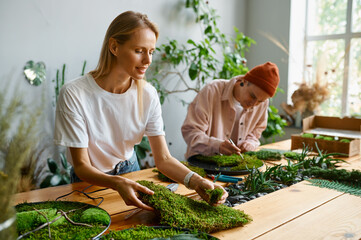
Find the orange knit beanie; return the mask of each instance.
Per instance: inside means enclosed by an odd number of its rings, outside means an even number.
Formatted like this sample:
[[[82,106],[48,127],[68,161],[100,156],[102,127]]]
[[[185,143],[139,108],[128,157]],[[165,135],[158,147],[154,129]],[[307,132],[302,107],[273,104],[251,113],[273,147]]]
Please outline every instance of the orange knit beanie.
[[[280,80],[279,77],[279,72],[278,68],[276,64],[270,62],[266,62],[266,63],[257,66],[250,70],[244,77],[245,80],[250,82],[254,84],[266,92],[272,97],[273,97],[275,93]]]

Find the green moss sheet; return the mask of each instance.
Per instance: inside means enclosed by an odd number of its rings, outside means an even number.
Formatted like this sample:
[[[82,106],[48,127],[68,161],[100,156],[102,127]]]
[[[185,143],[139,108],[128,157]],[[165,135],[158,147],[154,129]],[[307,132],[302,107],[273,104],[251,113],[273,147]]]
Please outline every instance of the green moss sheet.
[[[188,232],[180,229],[172,228],[158,228],[139,225],[134,228],[118,231],[110,231],[110,233],[103,236],[102,239],[107,240],[134,240],[157,239],[170,239],[168,240],[174,239],[183,240],[187,239],[191,240],[200,239],[205,239],[209,240],[218,238],[211,237],[206,234],[193,231]]]
[[[156,212],[160,217],[160,224],[175,227],[191,229],[209,233],[231,228],[242,226],[251,221],[251,217],[241,211],[222,205],[213,207],[204,201],[194,200],[178,194],[173,193],[161,185],[156,185],[152,182],[143,180],[137,182],[143,185],[154,191],[154,195],[149,195],[139,192],[140,198],[145,203],[154,208]]]
[[[224,155],[220,155],[208,156],[199,155],[195,156],[196,159],[202,162],[211,163],[215,164],[220,167],[235,166],[241,163],[242,162],[242,158],[238,155],[237,154],[233,154],[228,156]]]

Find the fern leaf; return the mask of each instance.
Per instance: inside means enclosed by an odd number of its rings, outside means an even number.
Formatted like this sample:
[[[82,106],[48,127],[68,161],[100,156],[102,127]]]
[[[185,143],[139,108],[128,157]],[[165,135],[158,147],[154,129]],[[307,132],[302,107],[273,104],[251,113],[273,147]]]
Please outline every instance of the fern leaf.
[[[349,193],[350,194],[361,197],[361,184],[359,183],[353,183],[355,184],[348,183],[344,183],[336,181],[332,181],[321,179],[309,179],[306,181],[308,181],[314,186],[319,186],[317,187],[332,189],[341,192]]]

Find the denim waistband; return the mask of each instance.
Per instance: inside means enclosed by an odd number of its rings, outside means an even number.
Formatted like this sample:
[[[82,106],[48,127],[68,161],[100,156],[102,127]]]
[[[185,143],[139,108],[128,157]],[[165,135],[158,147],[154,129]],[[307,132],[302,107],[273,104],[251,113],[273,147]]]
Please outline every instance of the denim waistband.
[[[140,169],[136,155],[135,151],[133,155],[129,160],[122,161],[115,165],[114,169],[104,173],[111,175],[119,175],[125,173],[131,172],[132,171],[136,171],[140,170]],[[82,181],[75,173],[75,172],[72,166],[71,171],[70,177],[71,179],[71,183],[79,182]]]
[[[114,169],[111,170],[105,173],[112,175],[118,175],[124,173],[123,170],[125,168],[129,166],[134,165],[134,164],[137,160],[136,153],[134,152],[132,156],[129,160],[122,161],[115,165]]]

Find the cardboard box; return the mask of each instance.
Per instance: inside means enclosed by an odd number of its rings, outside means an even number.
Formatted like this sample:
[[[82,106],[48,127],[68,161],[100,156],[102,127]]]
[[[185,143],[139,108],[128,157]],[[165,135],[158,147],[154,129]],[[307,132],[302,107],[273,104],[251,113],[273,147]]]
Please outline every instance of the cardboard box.
[[[349,118],[347,117],[343,118],[323,116],[314,116],[316,115],[303,119],[303,133],[311,133],[315,135],[329,136],[336,137],[340,139],[348,139],[351,141],[349,143],[345,143],[338,141],[330,141],[321,139],[309,138],[305,138],[300,135],[291,135],[291,150],[303,148],[303,143],[313,149],[313,151],[317,151],[315,143],[317,142],[317,146],[324,152],[331,153],[341,153],[348,154],[349,157],[360,154],[361,144],[361,119],[355,118]]]

